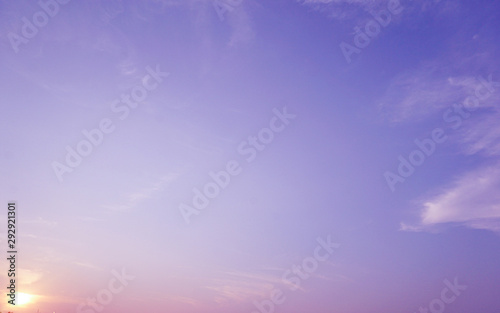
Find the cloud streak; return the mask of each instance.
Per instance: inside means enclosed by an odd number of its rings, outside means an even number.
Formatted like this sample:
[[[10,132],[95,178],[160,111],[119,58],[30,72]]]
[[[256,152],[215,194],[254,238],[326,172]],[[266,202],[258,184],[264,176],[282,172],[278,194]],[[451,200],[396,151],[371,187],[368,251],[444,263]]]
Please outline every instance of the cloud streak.
[[[500,232],[500,195],[497,190],[500,190],[500,161],[498,163],[475,170],[465,174],[458,178],[449,186],[445,188],[436,196],[422,202],[421,204],[423,208],[420,215],[420,224],[413,226],[402,223],[400,230],[405,231],[418,231],[430,229],[439,224],[454,223],[477,229],[485,229],[497,232]]]

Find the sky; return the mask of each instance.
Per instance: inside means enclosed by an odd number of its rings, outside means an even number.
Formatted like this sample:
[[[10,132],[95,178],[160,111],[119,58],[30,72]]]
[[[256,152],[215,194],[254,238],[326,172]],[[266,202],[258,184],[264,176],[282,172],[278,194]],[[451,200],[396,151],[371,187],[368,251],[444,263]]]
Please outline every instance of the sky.
[[[70,312],[301,313],[470,312],[497,313],[500,306],[500,125],[500,2],[480,0],[107,0],[70,0],[0,1],[0,204],[0,285],[3,293],[0,312]],[[11,202],[16,204],[16,306],[9,305],[8,209]]]

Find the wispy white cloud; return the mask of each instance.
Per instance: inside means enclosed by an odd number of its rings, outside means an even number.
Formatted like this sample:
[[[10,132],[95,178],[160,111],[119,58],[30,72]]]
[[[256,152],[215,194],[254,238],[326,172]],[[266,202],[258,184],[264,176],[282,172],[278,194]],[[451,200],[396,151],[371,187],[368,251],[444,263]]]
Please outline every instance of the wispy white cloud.
[[[342,20],[351,19],[355,17],[358,19],[359,11],[364,11],[374,6],[375,3],[381,3],[381,0],[366,1],[360,0],[297,0],[297,2],[315,11],[321,12],[331,19],[337,19]]]
[[[437,114],[442,114],[445,108],[449,108],[452,104],[457,103],[462,104],[467,97],[473,95],[476,89],[481,86],[480,78],[469,75],[460,75],[450,76],[440,72],[440,67],[435,64],[430,64],[419,69],[403,73],[395,77],[389,85],[384,95],[378,104],[378,106],[383,118],[393,123],[402,123],[420,121],[424,120]],[[480,108],[491,108],[498,105],[499,94],[493,94],[492,96],[480,102]]]
[[[452,143],[459,147],[459,153],[468,156],[474,155],[491,164],[492,159],[497,163],[493,165],[481,166],[457,177],[446,187],[433,192],[436,196],[420,202],[420,219],[415,225],[401,222],[400,231],[409,231],[435,230],[437,225],[443,225],[447,223],[455,223],[474,228],[488,229],[494,231],[499,231],[500,207],[500,196],[498,192],[500,188],[500,164],[498,160],[500,156],[500,134],[498,102],[500,91],[496,86],[495,91],[479,101],[479,110],[467,112],[468,116],[461,127],[450,134]],[[482,83],[479,78],[468,76],[449,77],[445,80],[434,75],[434,70],[422,70],[417,74],[409,75],[391,86],[395,91],[388,94],[385,109],[391,102],[391,122],[412,122],[427,119],[432,116],[440,115],[454,103],[462,104],[467,97],[474,95]],[[397,102],[395,95],[400,96]]]
[[[34,224],[46,227],[48,227],[52,228],[57,226],[57,222],[55,221],[50,221],[45,219],[41,217],[38,217],[38,218],[30,220],[23,221],[20,223],[25,224]]]
[[[214,301],[218,303],[241,302],[251,301],[270,297],[272,291],[277,289],[283,291],[290,290],[292,287],[303,292],[308,292],[304,284],[298,286],[283,280],[282,276],[289,268],[270,267],[264,270],[255,272],[233,271],[226,271],[217,274],[217,278],[208,281],[203,288],[213,292],[212,296]],[[335,281],[340,282],[352,281],[352,279],[344,275],[336,274],[323,275],[319,273],[314,272],[309,274],[313,280]],[[336,266],[333,262],[327,261],[330,266]]]
[[[240,44],[248,44],[252,42],[255,37],[255,31],[253,25],[253,21],[248,9],[247,4],[251,1],[243,1],[237,5],[225,7],[223,23],[227,23],[231,29],[231,34],[228,42],[228,46],[234,46]],[[190,10],[194,12],[193,19],[193,23],[204,36],[210,37],[209,31],[212,27],[211,23],[221,23],[214,7],[214,0],[172,0],[168,1],[164,0],[163,2],[165,6],[178,7],[182,5],[186,6]],[[201,41],[204,45],[208,45],[207,40],[211,41],[211,38],[205,38]]]
[[[197,306],[201,304],[201,300],[188,296],[177,295],[170,293],[151,291],[148,296],[142,297],[140,298],[136,297],[130,298],[137,301],[144,302],[142,301],[155,302],[163,302],[171,304],[174,303],[178,303],[187,304],[191,306]]]
[[[255,32],[252,20],[248,10],[245,9],[244,5],[241,5],[236,8],[229,14],[227,19],[228,23],[232,30],[231,36],[229,40],[228,45],[232,47],[233,46],[250,44],[254,41],[255,37]]]
[[[467,125],[459,134],[463,152],[467,155],[473,155],[477,154],[483,156],[489,157],[500,156],[500,126],[498,122],[500,118],[500,111],[496,110],[471,121]]]
[[[341,8],[346,10],[350,7],[357,7],[367,11],[375,8],[379,8],[383,6],[387,7],[389,0],[295,0],[299,3],[316,8],[327,8],[331,9],[336,8]],[[429,0],[413,0],[409,2],[399,0],[400,4],[407,7],[410,6],[417,8],[420,12],[428,11],[431,9],[438,13],[449,13],[455,14],[457,11],[457,4],[453,3],[453,1]],[[338,9],[336,14],[331,17],[347,17],[346,11],[343,15]],[[439,5],[439,9],[435,8]]]
[[[106,221],[105,219],[93,217],[87,216],[79,216],[78,219],[85,222],[101,222]]]
[[[103,269],[94,265],[88,263],[82,262],[74,262],[72,263],[78,266],[94,270],[99,271],[103,271]]]
[[[358,5],[367,6],[373,5],[379,3],[385,3],[388,1],[382,0],[298,0],[298,2],[305,4],[354,4]]]
[[[297,0],[297,3],[298,2],[305,5],[343,5],[341,4],[355,5],[363,7],[371,7],[385,3],[386,5],[387,1],[385,0]]]
[[[401,221],[399,230],[401,231],[416,232],[420,232],[422,231],[422,227],[420,226],[416,226],[407,224],[407,223],[402,222]]]
[[[123,211],[135,208],[138,205],[142,202],[153,197],[157,192],[161,190],[174,181],[179,177],[180,173],[171,173],[161,177],[155,182],[151,184],[147,187],[142,188],[137,191],[131,193],[126,196],[126,200],[121,204],[105,205],[101,206],[104,208],[113,211]]]
[[[463,105],[469,97],[476,95],[479,99],[477,111],[466,112],[467,117],[463,117],[463,122],[448,133],[450,137],[449,143],[454,144],[461,155],[470,156],[474,155],[477,159],[478,167],[458,174],[458,178],[451,178],[447,186],[431,192],[436,196],[418,202],[419,221],[415,223],[400,223],[400,231],[428,231],[435,230],[448,223],[464,225],[473,228],[489,229],[495,231],[499,229],[498,224],[500,199],[496,194],[500,185],[500,181],[496,176],[500,170],[500,163],[491,164],[500,160],[500,128],[497,121],[500,116],[500,91],[497,74],[490,75],[485,73],[495,73],[498,68],[497,56],[498,48],[485,39],[484,30],[469,31],[465,29],[461,31],[462,24],[451,23],[457,30],[457,35],[451,36],[446,43],[449,49],[431,59],[423,60],[421,64],[414,69],[396,75],[388,85],[385,93],[377,104],[382,117],[386,121],[400,125],[434,120],[441,121],[441,127],[452,126],[444,121],[443,114],[455,105]],[[441,1],[436,14],[465,15],[464,8],[449,1]],[[492,81],[486,88],[483,79]],[[492,91],[488,96],[484,96],[486,89]],[[463,49],[465,41],[471,49]]]
[[[43,277],[43,273],[39,271],[27,269],[23,267],[19,268],[19,276],[23,285],[29,285],[34,283],[38,281]]]
[[[314,11],[320,12],[328,17],[328,18],[342,21],[351,20],[358,22],[366,22],[366,20],[371,18],[370,12],[376,10],[386,9],[389,2],[388,0],[297,0],[295,1]],[[417,3],[424,2],[431,0],[418,0],[411,4],[412,7]],[[401,0],[399,4],[403,6],[403,2]],[[404,3],[404,7],[408,5],[408,3]],[[393,19],[397,18],[393,15]],[[408,9],[408,6],[403,8]]]
[[[277,288],[284,289],[285,285],[284,283],[278,275],[270,275],[270,274],[238,272],[231,271],[229,272],[220,273],[217,278],[209,282],[204,288],[213,292],[213,298],[216,303],[238,302],[242,302],[254,299],[269,297],[271,291]]]
[[[421,202],[422,209],[419,224],[411,226],[402,222],[400,230],[405,231],[416,231],[425,230],[437,225],[447,223],[457,223],[473,228],[486,229],[494,231],[500,231],[500,185],[500,161],[498,163],[469,172],[456,179],[450,186],[446,187],[436,196]]]

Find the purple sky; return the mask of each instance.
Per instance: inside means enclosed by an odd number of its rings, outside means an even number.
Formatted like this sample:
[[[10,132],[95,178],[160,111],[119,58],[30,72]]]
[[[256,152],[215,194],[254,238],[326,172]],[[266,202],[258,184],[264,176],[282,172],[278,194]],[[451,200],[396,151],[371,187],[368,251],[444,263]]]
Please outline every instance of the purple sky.
[[[0,1],[0,115],[1,202],[4,209],[12,199],[18,203],[18,290],[28,303],[15,307],[13,312],[71,312],[302,313],[361,313],[418,312],[497,313],[500,306],[500,125],[500,2],[453,0],[212,0],[4,1]],[[0,285],[6,294],[7,268],[7,231],[0,227]],[[7,225],[6,208],[0,216],[0,224]],[[0,313],[13,309],[1,300]]]

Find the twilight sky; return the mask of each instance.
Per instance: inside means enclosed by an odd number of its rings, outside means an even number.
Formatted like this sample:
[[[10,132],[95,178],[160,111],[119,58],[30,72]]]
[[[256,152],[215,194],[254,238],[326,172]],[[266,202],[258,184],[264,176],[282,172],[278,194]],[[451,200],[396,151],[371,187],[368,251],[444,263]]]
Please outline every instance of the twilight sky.
[[[0,1],[0,152],[1,168],[0,287],[7,294],[7,202],[17,201],[17,287],[19,304],[13,308],[3,295],[0,312],[68,312],[303,313],[470,312],[497,313],[500,306],[500,97],[500,1],[478,0],[88,0]]]

